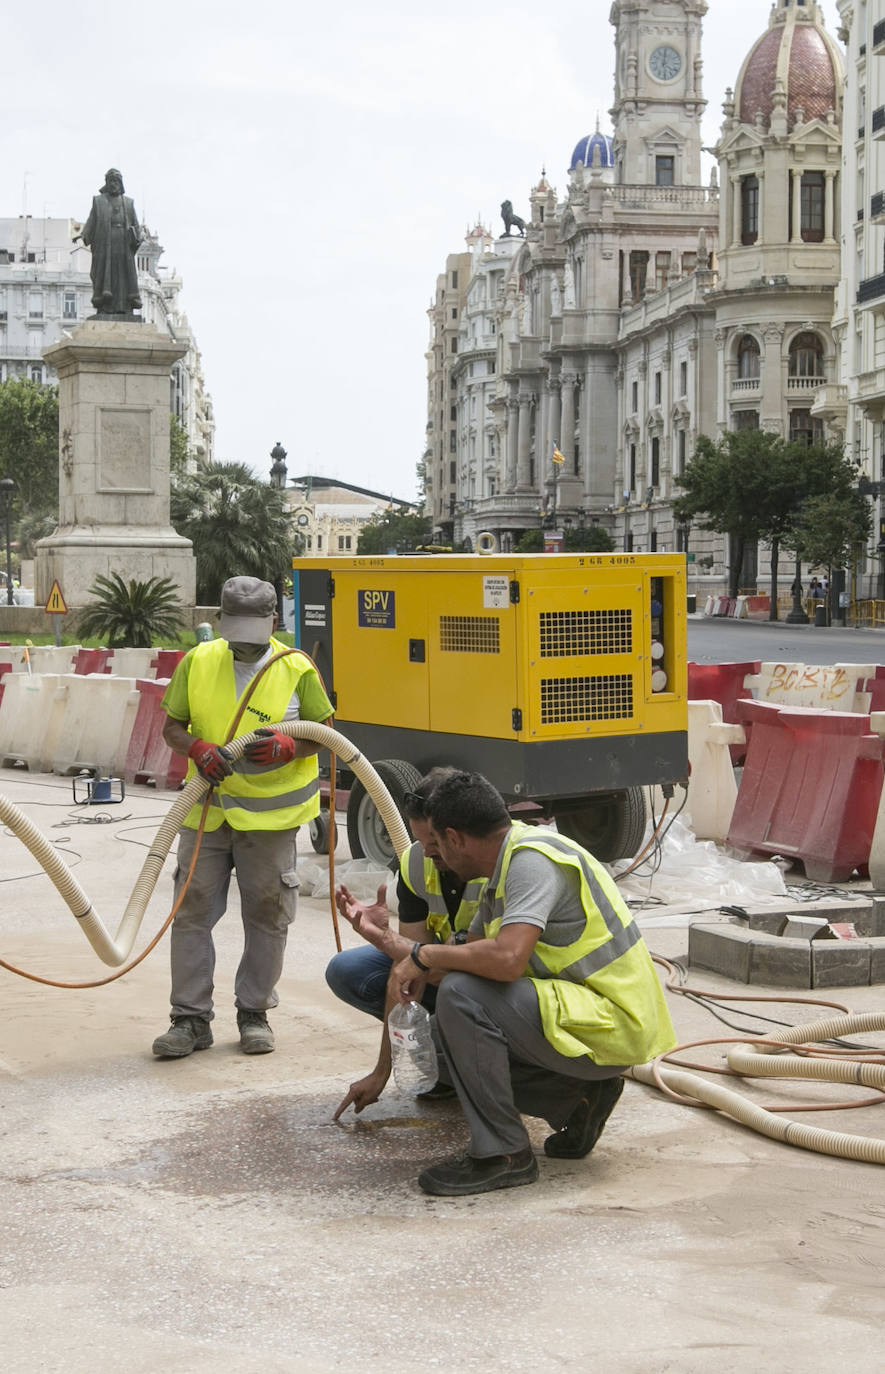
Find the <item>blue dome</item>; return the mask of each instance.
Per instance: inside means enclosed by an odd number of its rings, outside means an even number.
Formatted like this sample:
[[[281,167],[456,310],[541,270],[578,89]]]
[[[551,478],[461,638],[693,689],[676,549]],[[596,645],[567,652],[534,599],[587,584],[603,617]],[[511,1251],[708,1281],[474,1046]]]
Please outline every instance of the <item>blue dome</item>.
[[[570,164],[570,170],[580,165],[588,167],[593,166],[594,148],[599,148],[600,165],[604,168],[613,166],[612,139],[598,131],[581,139],[574,149]]]

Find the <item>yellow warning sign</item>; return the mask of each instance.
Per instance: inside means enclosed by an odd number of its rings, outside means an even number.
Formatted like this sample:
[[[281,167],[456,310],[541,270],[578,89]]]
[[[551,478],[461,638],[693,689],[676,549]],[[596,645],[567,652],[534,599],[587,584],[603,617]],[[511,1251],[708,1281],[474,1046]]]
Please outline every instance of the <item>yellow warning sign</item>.
[[[53,583],[45,608],[46,613],[51,614],[67,614],[68,610],[59,584],[57,578]]]

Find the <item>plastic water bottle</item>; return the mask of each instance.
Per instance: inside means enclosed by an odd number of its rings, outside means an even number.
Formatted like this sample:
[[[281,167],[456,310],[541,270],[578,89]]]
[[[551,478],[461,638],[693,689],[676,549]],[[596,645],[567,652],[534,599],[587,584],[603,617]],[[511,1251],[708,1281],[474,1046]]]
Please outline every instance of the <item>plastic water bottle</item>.
[[[400,1091],[417,1094],[428,1090],[434,1086],[438,1079],[437,1057],[430,1026],[430,1018],[425,1008],[415,1001],[398,1004],[392,1008],[388,1018],[388,1030],[391,1046],[393,1077]]]

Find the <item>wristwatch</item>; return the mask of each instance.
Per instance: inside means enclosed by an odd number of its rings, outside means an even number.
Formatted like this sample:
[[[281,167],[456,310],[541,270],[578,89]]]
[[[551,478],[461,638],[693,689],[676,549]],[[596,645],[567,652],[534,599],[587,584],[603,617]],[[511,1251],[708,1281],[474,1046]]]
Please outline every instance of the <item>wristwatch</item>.
[[[453,943],[458,945],[465,944],[468,938],[468,932],[462,930],[454,933],[453,938]]]

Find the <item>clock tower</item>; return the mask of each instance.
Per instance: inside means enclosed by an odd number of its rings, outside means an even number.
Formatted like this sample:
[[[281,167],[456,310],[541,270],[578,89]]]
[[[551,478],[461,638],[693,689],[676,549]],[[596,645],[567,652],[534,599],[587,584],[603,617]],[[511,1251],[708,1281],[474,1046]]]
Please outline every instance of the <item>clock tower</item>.
[[[615,130],[613,144],[617,183],[632,185],[699,186],[700,180],[701,117],[706,104],[702,94],[701,30],[708,0],[614,0],[609,18],[616,31],[615,103],[611,111]]]

